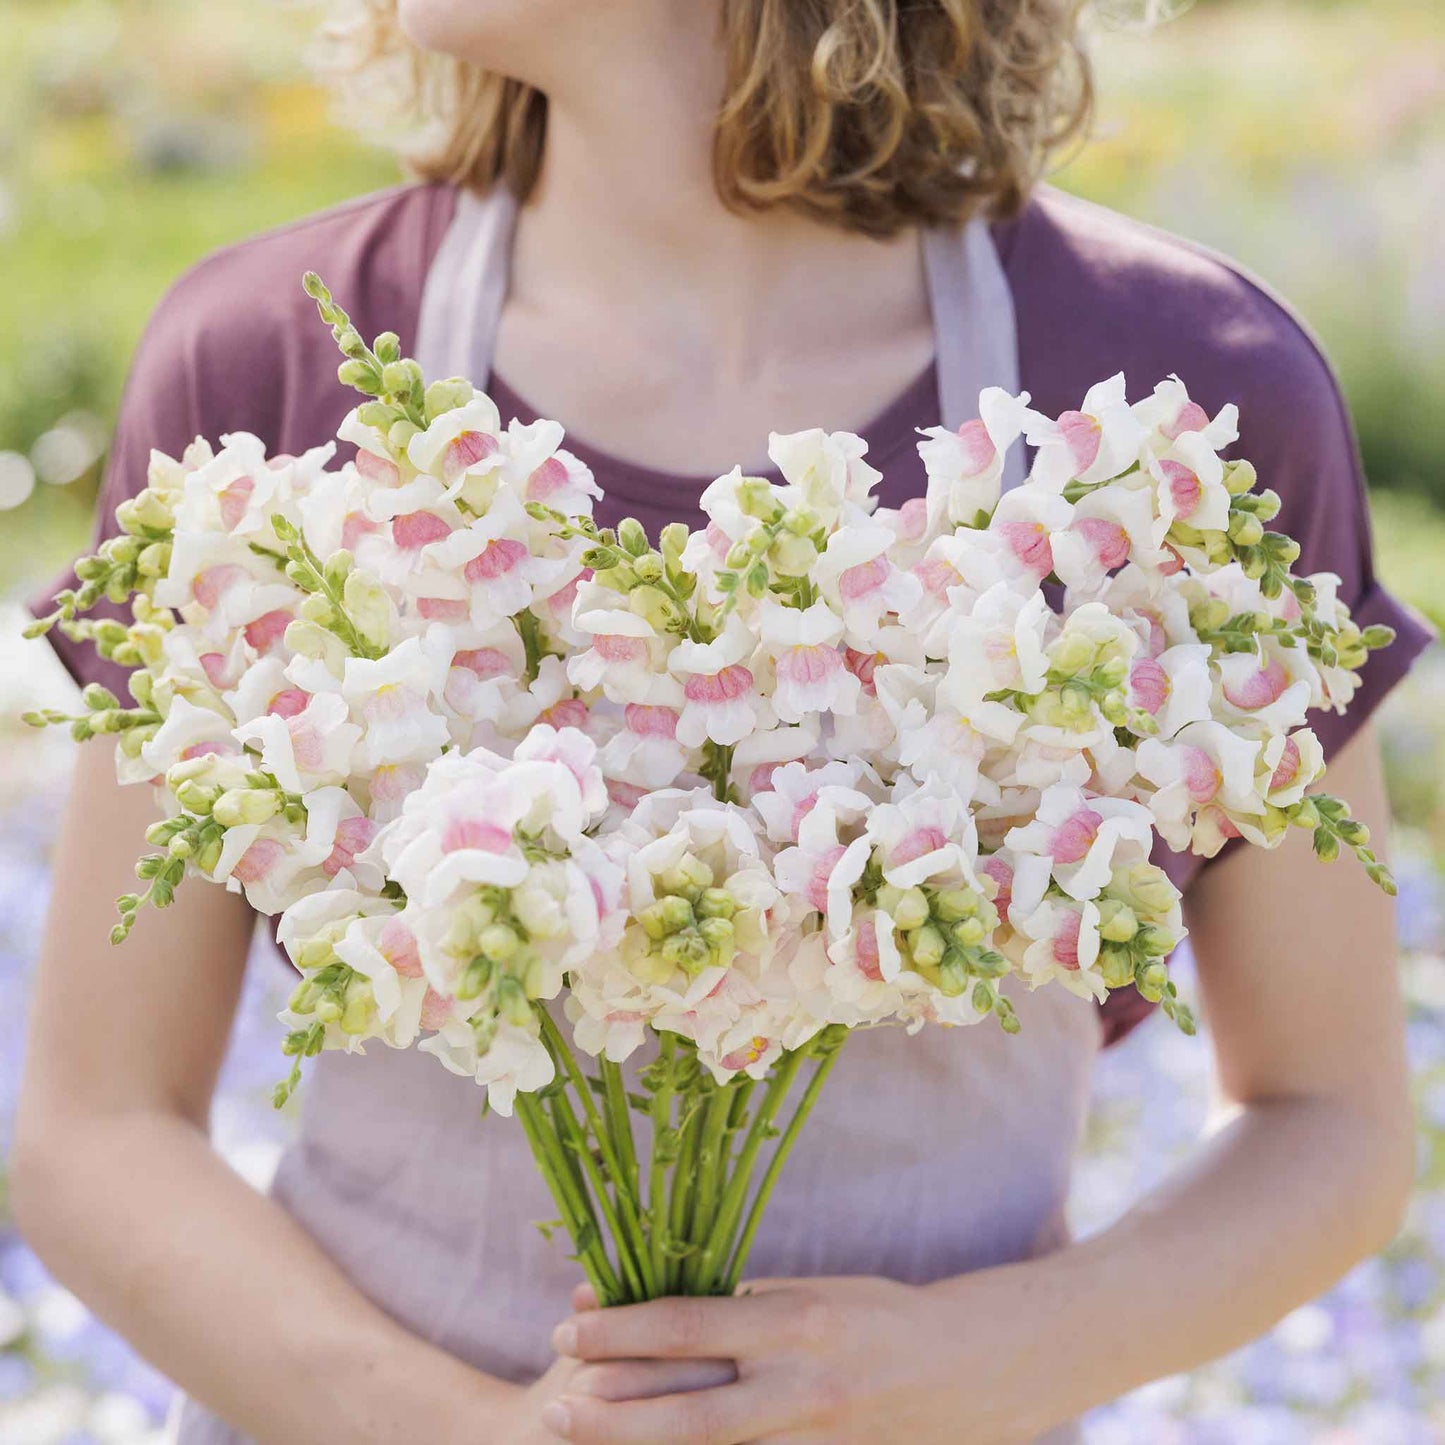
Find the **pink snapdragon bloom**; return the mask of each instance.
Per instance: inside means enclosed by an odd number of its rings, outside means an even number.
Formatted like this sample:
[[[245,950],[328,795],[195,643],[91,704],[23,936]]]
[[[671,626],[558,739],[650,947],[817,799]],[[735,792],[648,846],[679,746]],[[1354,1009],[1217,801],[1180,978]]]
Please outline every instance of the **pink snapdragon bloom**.
[[[764,709],[749,665],[754,642],[753,633],[735,613],[728,620],[721,635],[709,643],[679,642],[668,657],[668,669],[683,683],[684,701],[676,732],[678,741],[688,748],[700,747],[707,739],[724,746],[738,743],[759,725]]]
[[[765,598],[758,609],[757,630],[760,646],[759,655],[772,662],[773,679],[772,706],[780,721],[793,724],[812,714],[851,715],[857,708],[862,684],[846,667],[841,648],[844,623],[823,601],[803,609],[782,606]]]
[[[1066,895],[1080,901],[1099,896],[1119,863],[1147,860],[1152,841],[1154,820],[1148,808],[1126,799],[1088,796],[1078,787],[1063,782],[1043,790],[1033,822],[1009,830],[1004,843],[1015,856],[1032,855],[1048,860],[1052,878]]]
[[[918,450],[928,477],[926,500],[929,529],[935,532],[960,526],[975,527],[979,514],[990,515],[999,501],[1007,449],[1018,439],[1027,416],[1028,393],[1015,397],[995,386],[980,393],[978,418],[968,421],[955,431],[942,427],[924,429]]]
[[[419,637],[408,637],[380,659],[348,658],[340,692],[364,730],[358,753],[358,770],[365,772],[386,764],[424,762],[435,756],[450,740],[450,731],[438,705],[448,682],[450,655],[430,655]]]
[[[923,584],[916,576],[897,567],[890,554],[896,540],[887,525],[860,523],[841,528],[830,536],[826,548],[811,575],[824,601],[842,620],[848,644],[867,652],[876,648],[878,631],[885,618],[914,609],[923,596]]]
[[[1043,689],[1048,670],[1045,641],[1052,617],[1046,597],[1041,592],[1021,592],[1006,583],[999,583],[977,598],[967,610],[956,612],[948,621],[947,669],[938,685],[938,701],[967,716],[992,693],[1013,689],[1032,696]]]
[[[1024,435],[1037,452],[1030,480],[1053,492],[1059,492],[1073,479],[1089,485],[1116,477],[1138,460],[1145,432],[1128,405],[1122,372],[1088,389],[1080,410],[1064,412],[1054,421],[1033,411],[1024,418]]]
[[[469,477],[488,474],[502,465],[500,416],[494,403],[482,393],[476,393],[468,403],[440,414],[426,429],[411,438],[407,448],[408,459],[417,470],[441,481],[451,497],[458,495]]]
[[[233,736],[243,744],[255,744],[262,764],[287,792],[306,793],[323,786],[344,784],[351,777],[354,751],[363,729],[351,720],[347,702],[335,692],[313,695],[301,711],[288,714],[269,713],[237,727]]]
[[[1232,403],[1225,405],[1212,421],[1199,404],[1191,400],[1184,384],[1176,375],[1157,384],[1151,396],[1133,404],[1133,413],[1146,432],[1146,441],[1155,451],[1162,451],[1186,433],[1196,433],[1215,452],[1221,451],[1238,439],[1238,408]]]
[[[1223,828],[1223,821],[1261,815],[1264,807],[1257,780],[1262,744],[1240,736],[1218,721],[1207,720],[1186,725],[1172,740],[1146,739],[1137,748],[1138,776],[1153,789],[1140,795],[1152,813],[1160,836],[1171,849],[1213,856],[1238,829],[1234,822]]]

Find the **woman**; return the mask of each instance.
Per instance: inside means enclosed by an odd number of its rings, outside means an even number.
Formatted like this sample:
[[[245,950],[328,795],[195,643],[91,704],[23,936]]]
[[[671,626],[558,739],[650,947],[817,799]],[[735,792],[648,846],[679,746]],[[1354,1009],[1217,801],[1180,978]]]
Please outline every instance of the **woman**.
[[[234,895],[193,885],[114,959],[103,941],[151,804],[114,784],[107,748],[86,747],[62,834],[14,1165],[21,1225],[57,1274],[187,1389],[180,1440],[198,1442],[747,1442],[1069,1442],[1086,1408],[1245,1342],[1391,1238],[1409,1189],[1412,1154],[1390,908],[1357,870],[1320,875],[1307,847],[1169,866],[1183,885],[1228,1113],[1188,1168],[1104,1234],[1070,1243],[1062,1211],[1094,1053],[1132,1019],[1050,991],[1019,999],[1024,1034],[876,1031],[851,1046],[778,1192],[753,1258],[768,1282],[733,1300],[669,1301],[600,1313],[571,1293],[576,1271],[529,1228],[550,1211],[517,1129],[480,1120],[476,1092],[413,1053],[321,1058],[308,1084],[302,1129],[268,1199],[249,1191],[208,1149],[206,1115],[241,976],[252,920]],[[1021,386],[1052,413],[1119,368],[1140,388],[1177,369],[1206,408],[1237,400],[1247,428],[1240,447],[1285,499],[1282,525],[1304,542],[1303,568],[1335,570],[1358,618],[1399,628],[1397,646],[1370,663],[1350,718],[1322,720],[1334,784],[1381,830],[1385,805],[1367,715],[1424,643],[1425,632],[1374,584],[1357,456],[1334,382],[1311,342],[1278,303],[1218,258],[1033,185],[1043,160],[1082,123],[1087,97],[1069,0],[613,0],[581,6],[558,0],[376,0],[362,23],[364,100],[375,105],[387,65],[412,60],[445,140],[423,184],[357,202],[205,261],[163,303],[136,358],[109,472],[105,510],[141,483],[149,447],[178,452],[192,435],[247,428],[287,453],[326,439],[349,405],[297,278],[318,268],[367,333],[394,328],[430,369],[485,376],[503,411],[561,417],[617,514],[695,521],[700,486],[736,461],[758,464],[767,428],[861,427],[897,501],[921,484],[914,428],[962,421],[982,384]],[[78,677],[105,677],[102,666],[60,644]]]

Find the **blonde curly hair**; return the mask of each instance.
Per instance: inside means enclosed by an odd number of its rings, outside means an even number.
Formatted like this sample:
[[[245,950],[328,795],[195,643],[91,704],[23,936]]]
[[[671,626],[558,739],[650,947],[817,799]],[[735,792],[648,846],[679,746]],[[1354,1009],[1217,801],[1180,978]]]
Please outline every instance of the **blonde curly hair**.
[[[723,201],[738,212],[785,206],[849,230],[885,237],[910,226],[956,222],[978,212],[998,217],[1015,214],[1056,151],[1085,132],[1093,108],[1092,76],[1078,36],[1081,0],[720,0],[720,32],[728,63],[714,137],[714,182]],[[538,89],[470,63],[421,51],[402,34],[395,0],[345,0],[326,29],[332,69],[343,86],[365,87],[367,112],[374,116],[387,74],[403,128],[413,138],[410,161],[419,176],[485,191],[500,181],[524,200],[537,180],[545,144],[547,100]]]

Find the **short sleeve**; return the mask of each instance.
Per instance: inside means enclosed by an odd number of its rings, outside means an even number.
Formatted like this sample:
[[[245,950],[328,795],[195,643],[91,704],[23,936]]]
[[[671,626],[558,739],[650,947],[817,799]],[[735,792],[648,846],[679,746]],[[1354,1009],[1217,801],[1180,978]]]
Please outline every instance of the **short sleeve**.
[[[136,351],[122,395],[117,424],[105,466],[90,552],[119,531],[115,518],[116,506],[145,488],[150,454],[156,449],[178,458],[199,432],[193,372],[181,322],[185,299],[173,291],[156,311]],[[124,699],[127,670],[100,657],[91,643],[74,641],[55,628],[46,635],[60,661],[80,686],[99,682]],[[30,612],[41,617],[53,610],[52,599],[59,590],[78,586],[73,570],[28,601]],[[124,609],[102,601],[88,616],[129,618]]]

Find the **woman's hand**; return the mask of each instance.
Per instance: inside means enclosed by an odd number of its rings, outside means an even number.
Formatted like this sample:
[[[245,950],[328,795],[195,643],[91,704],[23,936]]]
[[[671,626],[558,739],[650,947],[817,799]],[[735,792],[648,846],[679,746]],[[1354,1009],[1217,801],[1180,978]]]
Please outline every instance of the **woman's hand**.
[[[554,1346],[562,1356],[589,1363],[543,1411],[543,1421],[559,1437],[579,1445],[741,1445],[745,1442],[850,1445],[906,1438],[913,1445],[1011,1445],[1033,1439],[1044,1428],[1016,1373],[994,1368],[990,1353],[1011,1341],[1003,1315],[1012,1301],[1015,1324],[1028,1293],[1014,1282],[999,1290],[995,1278],[1014,1271],[991,1271],[937,1288],[919,1288],[870,1277],[758,1283],[731,1299],[672,1299],[575,1315],[555,1331]],[[660,1373],[681,1362],[736,1360],[736,1378],[686,1395],[667,1391]]]

